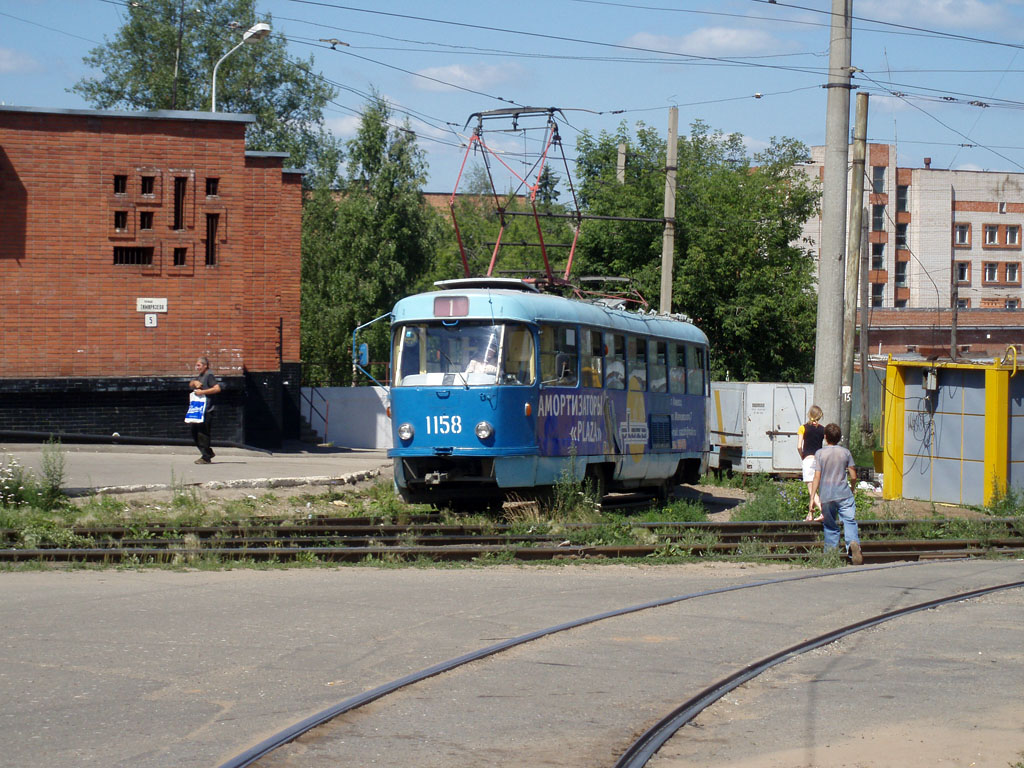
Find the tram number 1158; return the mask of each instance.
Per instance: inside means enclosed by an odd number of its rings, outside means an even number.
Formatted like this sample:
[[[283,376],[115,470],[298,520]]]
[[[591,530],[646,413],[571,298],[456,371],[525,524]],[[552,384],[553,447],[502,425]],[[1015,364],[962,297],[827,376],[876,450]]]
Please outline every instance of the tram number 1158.
[[[426,417],[426,424],[427,434],[459,434],[462,430],[462,420],[460,415],[435,415]]]

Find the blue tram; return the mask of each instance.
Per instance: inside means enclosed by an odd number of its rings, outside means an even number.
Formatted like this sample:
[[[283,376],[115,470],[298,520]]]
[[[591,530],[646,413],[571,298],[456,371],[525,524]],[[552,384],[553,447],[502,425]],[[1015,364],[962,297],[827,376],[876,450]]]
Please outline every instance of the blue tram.
[[[600,494],[616,490],[651,489],[664,499],[674,483],[696,482],[705,470],[709,448],[706,415],[709,392],[707,336],[691,323],[669,317],[639,314],[605,305],[542,293],[521,279],[468,278],[439,282],[440,290],[399,300],[392,313],[392,375],[389,412],[392,418],[394,473],[397,490],[405,501],[457,508],[495,506],[510,492],[524,493],[549,488],[565,477],[591,482]]]

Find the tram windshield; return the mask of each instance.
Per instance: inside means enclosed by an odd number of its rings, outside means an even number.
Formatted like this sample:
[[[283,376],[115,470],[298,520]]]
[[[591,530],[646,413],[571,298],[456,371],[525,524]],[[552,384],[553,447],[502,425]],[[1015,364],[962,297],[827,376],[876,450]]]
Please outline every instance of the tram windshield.
[[[469,321],[452,321],[435,323],[407,324],[397,327],[393,336],[394,386],[445,386],[528,385],[535,383],[536,371],[533,335],[526,325],[517,323],[499,324]]]

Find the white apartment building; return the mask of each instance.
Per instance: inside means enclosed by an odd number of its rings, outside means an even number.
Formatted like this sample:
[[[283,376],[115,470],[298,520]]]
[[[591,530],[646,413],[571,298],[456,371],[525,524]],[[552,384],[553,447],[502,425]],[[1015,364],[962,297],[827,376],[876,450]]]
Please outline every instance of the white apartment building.
[[[869,144],[865,165],[862,247],[869,257],[869,304],[876,308],[951,308],[952,274],[956,276],[957,305],[962,309],[1020,309],[1022,305],[1022,228],[1024,224],[1024,173],[943,170],[930,168],[930,158],[924,158],[924,168],[897,168],[895,145]],[[803,228],[807,244],[817,254],[821,236],[821,218],[810,219]],[[807,172],[822,179],[825,147],[812,147]]]

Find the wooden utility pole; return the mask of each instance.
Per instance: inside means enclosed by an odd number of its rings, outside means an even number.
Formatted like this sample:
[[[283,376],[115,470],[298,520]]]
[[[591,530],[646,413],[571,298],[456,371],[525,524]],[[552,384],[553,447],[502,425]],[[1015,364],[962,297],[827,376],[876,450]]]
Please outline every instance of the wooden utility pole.
[[[814,379],[814,400],[822,408],[826,423],[840,418],[840,385],[842,365],[842,343],[844,260],[846,228],[847,179],[851,60],[852,0],[833,0],[829,65],[826,129],[826,145],[822,207],[822,240],[819,246],[818,301]]]
[[[849,223],[845,291],[843,337],[843,368],[840,417],[840,426],[845,439],[849,440],[852,418],[852,391],[854,375],[854,343],[860,267],[862,249],[863,199],[868,107],[868,93],[857,93],[852,165],[850,179]],[[864,358],[861,362],[862,379],[866,374]],[[862,400],[861,407],[866,410],[867,402]]]
[[[664,212],[665,221],[663,239],[661,286],[660,299],[660,314],[671,314],[672,308],[673,262],[675,217],[677,158],[678,108],[673,106],[669,111]]]

